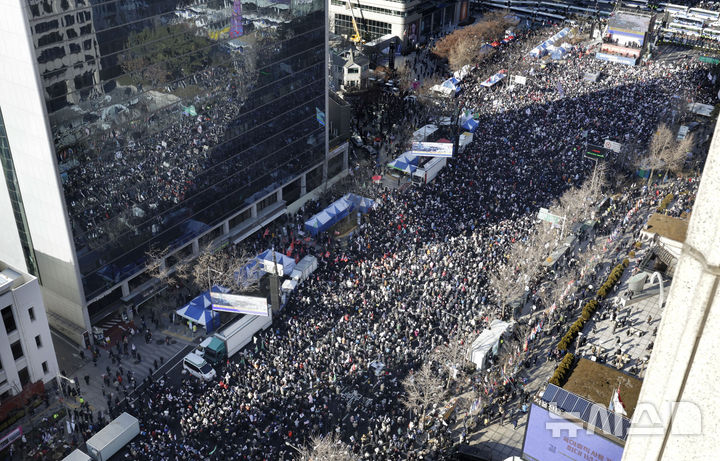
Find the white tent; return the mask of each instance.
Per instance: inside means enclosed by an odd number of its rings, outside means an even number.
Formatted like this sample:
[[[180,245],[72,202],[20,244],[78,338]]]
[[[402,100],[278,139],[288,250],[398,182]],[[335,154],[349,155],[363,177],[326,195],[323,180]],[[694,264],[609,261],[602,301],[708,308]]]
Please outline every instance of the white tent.
[[[486,358],[489,352],[495,350],[497,353],[497,347],[502,336],[509,328],[512,324],[497,319],[490,323],[490,328],[483,331],[475,340],[470,347],[467,354],[467,360],[472,361],[479,369],[483,369]]]

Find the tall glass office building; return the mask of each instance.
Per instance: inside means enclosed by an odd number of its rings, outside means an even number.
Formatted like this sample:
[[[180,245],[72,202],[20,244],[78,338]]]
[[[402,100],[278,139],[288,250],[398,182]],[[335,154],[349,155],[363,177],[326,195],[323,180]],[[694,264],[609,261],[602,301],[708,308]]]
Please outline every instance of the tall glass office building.
[[[0,31],[10,41],[0,55],[0,105],[8,137],[8,156],[22,196],[23,213],[11,228],[0,232],[3,247],[12,247],[17,259],[36,262],[38,275],[49,296],[45,304],[65,320],[89,328],[91,317],[112,301],[142,291],[149,278],[143,271],[148,248],[169,249],[175,259],[189,255],[211,241],[241,239],[347,166],[347,154],[328,155],[324,117],[326,110],[326,9],[324,0],[2,0]],[[11,217],[16,202],[0,193],[0,214]],[[34,254],[27,255],[28,244],[15,244],[28,226]]]

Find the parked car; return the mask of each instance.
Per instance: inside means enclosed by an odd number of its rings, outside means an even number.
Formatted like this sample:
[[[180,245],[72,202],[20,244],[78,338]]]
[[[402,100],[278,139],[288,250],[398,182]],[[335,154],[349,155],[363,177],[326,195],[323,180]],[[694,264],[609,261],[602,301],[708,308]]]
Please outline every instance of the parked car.
[[[183,368],[190,374],[206,381],[216,378],[216,371],[201,357],[192,351],[191,353],[187,354],[183,360]]]

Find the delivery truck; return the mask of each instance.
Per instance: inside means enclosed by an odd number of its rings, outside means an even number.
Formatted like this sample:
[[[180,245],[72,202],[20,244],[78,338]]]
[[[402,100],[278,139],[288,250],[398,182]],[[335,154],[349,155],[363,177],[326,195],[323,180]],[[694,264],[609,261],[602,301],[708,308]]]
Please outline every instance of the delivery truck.
[[[88,455],[82,451],[78,449],[74,449],[70,454],[65,457],[64,457],[62,461],[93,461],[93,458]]]
[[[96,461],[106,461],[121,449],[134,438],[138,435],[140,431],[138,419],[124,411],[123,413],[112,421],[87,441],[86,446],[88,454]]]
[[[416,184],[427,184],[431,182],[446,165],[448,159],[439,157],[437,158],[433,158],[426,163],[423,167],[417,169],[413,174],[412,181]]]
[[[246,314],[240,314],[239,318],[226,327],[205,340],[201,343],[196,351],[197,354],[202,356],[206,361],[214,365],[221,363],[239,351],[243,347],[250,342],[252,338],[258,331],[267,329],[272,323],[272,311],[269,311],[269,315],[265,316]]]

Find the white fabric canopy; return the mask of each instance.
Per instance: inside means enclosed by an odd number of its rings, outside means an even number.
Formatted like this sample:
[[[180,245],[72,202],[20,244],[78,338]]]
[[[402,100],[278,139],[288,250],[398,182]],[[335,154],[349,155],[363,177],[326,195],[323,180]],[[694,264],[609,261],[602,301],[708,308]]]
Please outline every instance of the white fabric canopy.
[[[490,328],[483,331],[475,340],[469,348],[467,359],[476,364],[479,369],[483,368],[486,356],[499,342],[500,339],[505,332],[510,327],[510,323],[495,319],[490,325]]]

